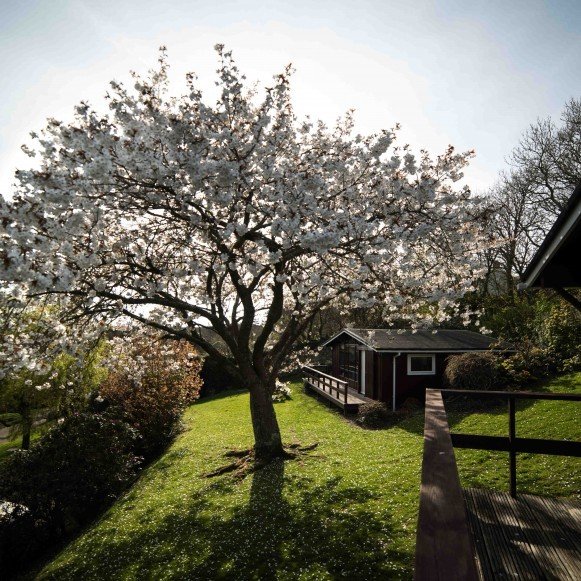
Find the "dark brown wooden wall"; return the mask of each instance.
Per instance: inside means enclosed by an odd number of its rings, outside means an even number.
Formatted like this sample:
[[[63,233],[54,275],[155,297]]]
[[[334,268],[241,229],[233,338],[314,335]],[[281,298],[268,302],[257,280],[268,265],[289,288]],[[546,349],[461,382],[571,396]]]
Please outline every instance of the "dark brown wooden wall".
[[[339,371],[339,345],[337,344],[332,346],[332,374],[336,377],[338,377]]]
[[[397,366],[396,370],[397,378],[397,404],[400,405],[408,397],[415,397],[424,400],[426,388],[433,388],[437,389],[442,387],[446,362],[447,357],[451,355],[450,353],[436,354],[436,375],[407,375],[407,353],[403,353],[397,360]]]
[[[444,373],[447,357],[452,353],[436,354],[436,375],[407,376],[407,353],[403,353],[396,359],[397,405],[401,405],[407,397],[415,397],[424,401],[426,388],[442,388]],[[393,362],[394,354],[390,353],[378,353],[371,351],[366,351],[366,396],[387,403],[391,403],[392,395]],[[339,377],[339,344],[334,344],[332,348],[332,374]]]

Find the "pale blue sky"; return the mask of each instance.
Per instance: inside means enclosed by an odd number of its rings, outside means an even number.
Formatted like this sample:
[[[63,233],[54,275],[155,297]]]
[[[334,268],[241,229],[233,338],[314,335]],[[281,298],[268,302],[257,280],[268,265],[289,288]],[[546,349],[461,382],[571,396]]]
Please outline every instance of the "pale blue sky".
[[[402,140],[439,154],[449,142],[461,149],[476,148],[477,156],[467,174],[468,184],[480,191],[491,185],[523,130],[538,117],[558,116],[566,100],[581,96],[581,0],[542,1],[535,0],[355,1],[184,1],[0,0],[0,193],[9,194],[14,167],[29,164],[19,148],[30,130],[38,130],[47,116],[67,119],[75,103],[84,98],[98,105],[110,79],[126,80],[129,68],[144,71],[155,64],[158,45],[167,45],[176,81],[189,69],[198,72],[202,86],[211,94],[216,61],[212,46],[219,41],[233,49],[242,70],[253,80],[266,82],[289,61],[297,68],[294,83],[297,111],[331,121],[351,106],[357,110],[358,129],[368,132],[402,123]]]

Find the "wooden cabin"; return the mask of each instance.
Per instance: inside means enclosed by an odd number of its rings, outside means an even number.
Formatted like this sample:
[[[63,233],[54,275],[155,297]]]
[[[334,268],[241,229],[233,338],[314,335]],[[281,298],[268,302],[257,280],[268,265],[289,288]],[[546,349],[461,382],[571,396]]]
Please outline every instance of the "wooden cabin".
[[[408,397],[416,397],[423,400],[426,388],[442,388],[446,360],[450,355],[491,350],[495,339],[475,332],[464,330],[419,330],[415,332],[409,330],[363,329],[345,328],[322,345],[332,350],[332,363],[328,374],[346,381],[350,390],[368,398],[389,403],[393,409]]]

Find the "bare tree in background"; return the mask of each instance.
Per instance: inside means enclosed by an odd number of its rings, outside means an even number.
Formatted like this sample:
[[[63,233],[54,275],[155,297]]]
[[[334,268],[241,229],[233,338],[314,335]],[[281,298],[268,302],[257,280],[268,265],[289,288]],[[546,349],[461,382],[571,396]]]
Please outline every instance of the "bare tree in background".
[[[564,106],[560,126],[550,118],[539,120],[525,131],[518,146],[514,149],[509,159],[511,171],[501,173],[499,180],[490,193],[498,208],[494,226],[497,236],[505,241],[503,245],[487,251],[486,259],[488,271],[486,291],[493,287],[493,281],[500,279],[501,288],[512,294],[516,289],[517,278],[522,275],[528,263],[567,202],[581,177],[581,99],[572,99]]]

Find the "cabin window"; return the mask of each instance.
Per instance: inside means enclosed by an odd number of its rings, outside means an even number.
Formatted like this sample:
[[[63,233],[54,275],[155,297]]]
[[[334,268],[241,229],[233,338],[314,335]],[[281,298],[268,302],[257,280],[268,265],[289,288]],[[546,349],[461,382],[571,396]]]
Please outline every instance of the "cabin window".
[[[351,344],[342,344],[339,348],[339,367],[342,377],[356,381],[358,378],[358,352],[357,345]]]
[[[435,355],[432,354],[428,355],[421,355],[409,354],[407,360],[407,367],[408,375],[435,375]]]

